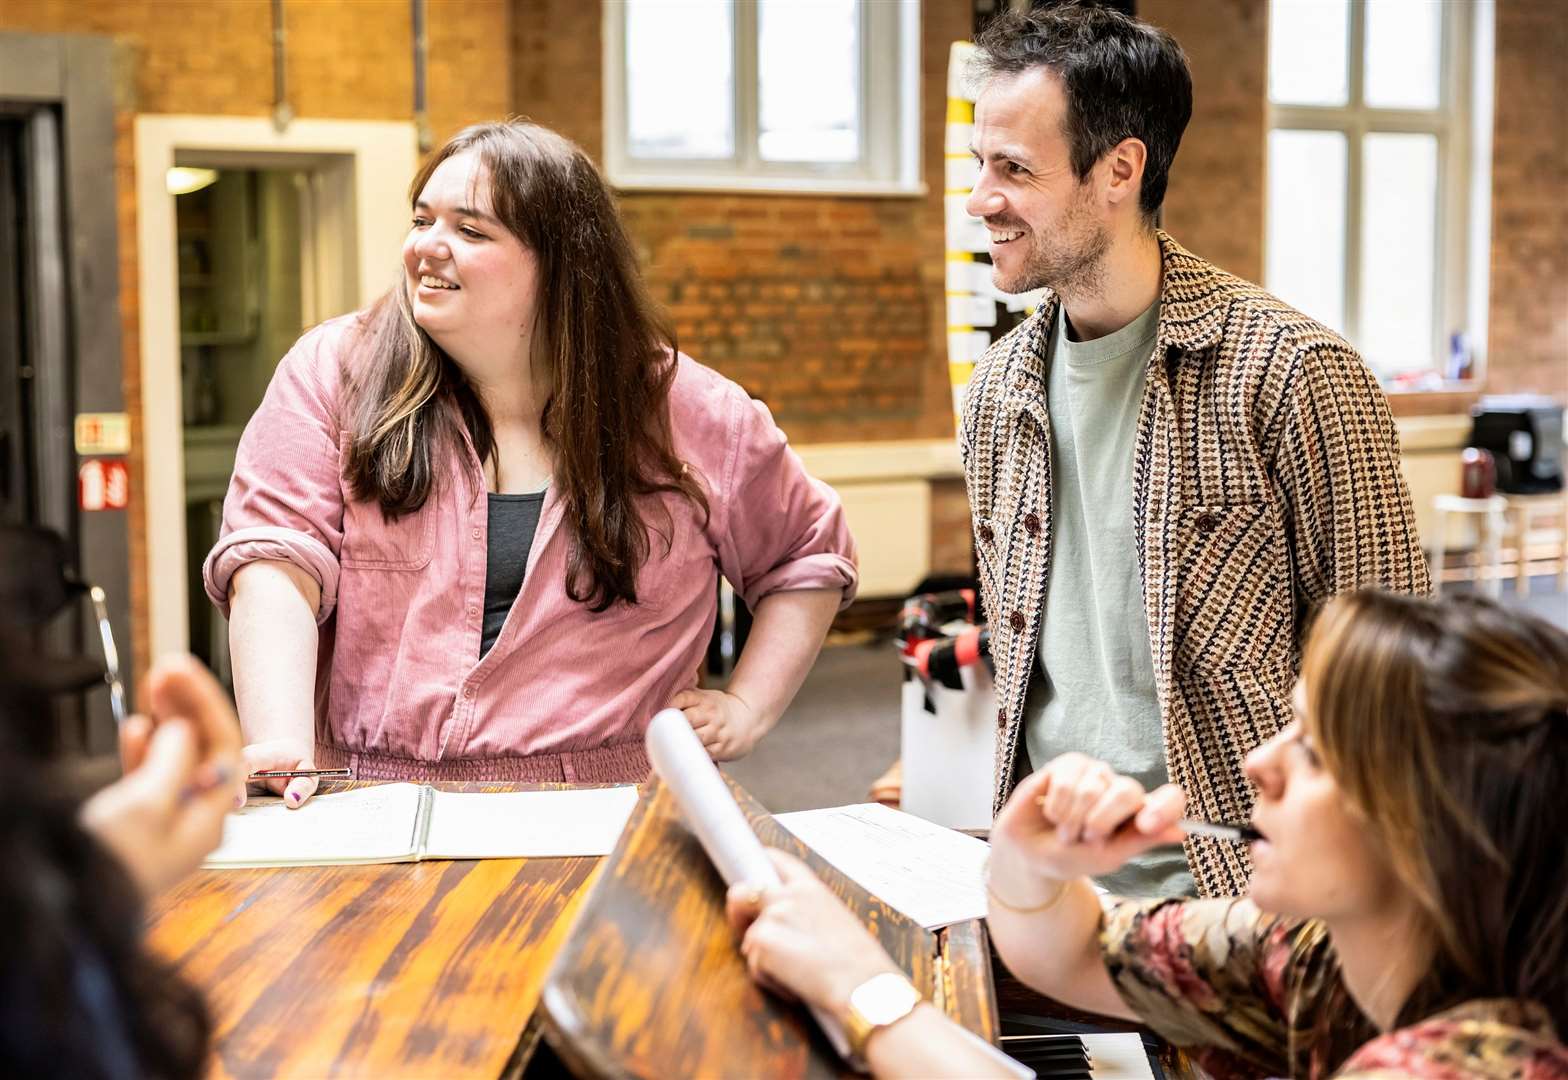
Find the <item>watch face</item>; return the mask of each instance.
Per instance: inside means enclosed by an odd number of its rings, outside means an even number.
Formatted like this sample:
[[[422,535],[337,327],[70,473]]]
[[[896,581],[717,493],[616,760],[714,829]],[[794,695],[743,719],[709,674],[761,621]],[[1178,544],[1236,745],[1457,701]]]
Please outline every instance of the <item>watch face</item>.
[[[919,993],[906,978],[892,973],[884,973],[866,981],[854,990],[850,997],[851,1007],[863,1017],[872,1028],[891,1023],[903,1017],[921,1000]]]

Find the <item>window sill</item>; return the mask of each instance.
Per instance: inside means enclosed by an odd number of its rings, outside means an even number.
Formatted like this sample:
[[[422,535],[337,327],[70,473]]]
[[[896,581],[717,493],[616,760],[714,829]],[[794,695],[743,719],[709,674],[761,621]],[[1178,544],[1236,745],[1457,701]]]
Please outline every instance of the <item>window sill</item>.
[[[643,174],[618,174],[612,171],[609,176],[610,183],[618,191],[628,193],[666,192],[809,195],[893,198],[917,198],[925,196],[928,190],[926,183],[828,178],[744,176],[666,176]]]
[[[1420,416],[1454,414],[1468,414],[1470,409],[1483,393],[1480,381],[1471,381],[1448,384],[1441,390],[1404,391],[1384,387],[1393,416]]]

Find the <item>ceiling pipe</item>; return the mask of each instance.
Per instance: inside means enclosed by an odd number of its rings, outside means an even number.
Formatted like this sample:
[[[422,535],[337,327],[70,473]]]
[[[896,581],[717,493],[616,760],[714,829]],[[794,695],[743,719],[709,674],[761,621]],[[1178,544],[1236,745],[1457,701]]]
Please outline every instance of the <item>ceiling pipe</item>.
[[[272,22],[274,97],[272,118],[275,129],[281,134],[294,118],[294,112],[287,99],[286,52],[286,32],[284,16],[284,0],[271,0]]]
[[[427,153],[433,148],[433,138],[428,119],[427,98],[428,42],[426,23],[426,0],[411,0],[414,54],[413,59],[413,104],[418,148],[421,153]]]

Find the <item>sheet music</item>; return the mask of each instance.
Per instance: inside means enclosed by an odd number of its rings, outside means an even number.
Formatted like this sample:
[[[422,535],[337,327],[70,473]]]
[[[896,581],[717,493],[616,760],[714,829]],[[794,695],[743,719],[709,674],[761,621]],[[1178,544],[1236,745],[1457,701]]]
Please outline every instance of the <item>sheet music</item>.
[[[987,908],[982,872],[989,846],[981,840],[932,824],[924,819],[877,804],[861,804],[776,815],[777,821],[834,866],[883,901],[930,929],[985,916]]]
[[[288,808],[280,797],[258,797],[225,818],[222,842],[206,861],[207,866],[241,866],[398,861],[413,858],[416,842],[415,833],[422,787],[416,784],[397,783],[316,796],[297,809]]]
[[[434,792],[424,858],[510,858],[591,856],[608,855],[614,848],[637,801],[637,787],[628,785],[613,788],[560,791],[481,793]]]

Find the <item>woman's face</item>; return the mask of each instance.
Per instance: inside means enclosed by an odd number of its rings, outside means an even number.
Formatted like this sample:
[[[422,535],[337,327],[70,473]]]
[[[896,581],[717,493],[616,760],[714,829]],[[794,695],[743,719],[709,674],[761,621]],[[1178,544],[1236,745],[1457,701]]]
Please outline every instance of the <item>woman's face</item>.
[[[1403,890],[1361,817],[1318,757],[1305,723],[1308,705],[1301,682],[1293,693],[1294,722],[1248,755],[1243,770],[1259,790],[1252,821],[1265,838],[1251,845],[1254,868],[1249,894],[1262,909],[1284,915],[1339,920],[1371,917],[1387,912],[1400,902]]]
[[[434,171],[415,202],[410,229],[403,246],[403,262],[415,321],[459,363],[484,362],[526,343],[531,332],[537,295],[537,262],[534,253],[492,215],[489,172],[477,153],[468,150],[445,159]]]

